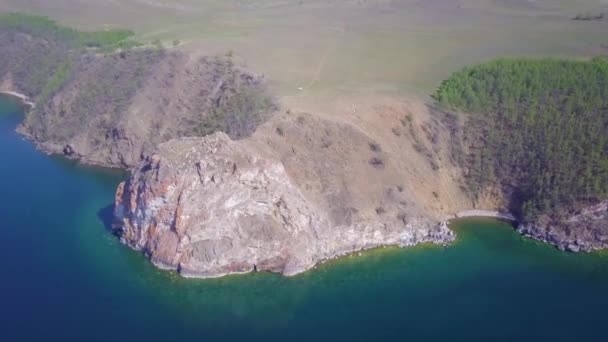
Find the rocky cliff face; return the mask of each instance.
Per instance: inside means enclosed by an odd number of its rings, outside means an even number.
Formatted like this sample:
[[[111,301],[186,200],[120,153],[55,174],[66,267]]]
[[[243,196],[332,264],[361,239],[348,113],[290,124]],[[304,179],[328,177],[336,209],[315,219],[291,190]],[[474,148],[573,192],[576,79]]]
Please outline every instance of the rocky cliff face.
[[[576,252],[582,251],[589,252],[595,250],[604,249],[608,248],[608,201],[606,200],[586,207],[578,212],[567,215],[561,219],[542,218],[538,221],[533,223],[523,223],[518,226],[517,230],[524,235],[553,245],[562,250],[566,250]]]
[[[222,132],[207,137],[177,139],[160,145],[156,153],[136,168],[128,181],[120,185],[116,195],[115,210],[116,226],[123,242],[136,249],[141,250],[159,267],[177,270],[183,275],[194,277],[215,277],[230,273],[257,271],[270,271],[290,275],[305,271],[323,260],[360,250],[386,245],[410,245],[422,242],[448,243],[453,237],[451,231],[435,221],[422,216],[384,215],[367,218],[354,208],[340,217],[321,201],[314,201],[301,190],[302,182],[294,181],[281,161],[255,147],[255,143],[244,141],[233,141]],[[317,195],[324,197],[322,191]]]

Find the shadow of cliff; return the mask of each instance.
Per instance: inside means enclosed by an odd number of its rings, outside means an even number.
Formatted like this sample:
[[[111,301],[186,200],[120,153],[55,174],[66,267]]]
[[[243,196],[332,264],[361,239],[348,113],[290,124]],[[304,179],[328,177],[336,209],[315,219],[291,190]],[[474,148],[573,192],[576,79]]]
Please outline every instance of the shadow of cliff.
[[[114,216],[113,211],[114,207],[112,203],[109,205],[104,207],[97,212],[97,215],[103,224],[105,229],[113,234],[113,235],[120,236],[120,232],[116,228],[114,224]]]

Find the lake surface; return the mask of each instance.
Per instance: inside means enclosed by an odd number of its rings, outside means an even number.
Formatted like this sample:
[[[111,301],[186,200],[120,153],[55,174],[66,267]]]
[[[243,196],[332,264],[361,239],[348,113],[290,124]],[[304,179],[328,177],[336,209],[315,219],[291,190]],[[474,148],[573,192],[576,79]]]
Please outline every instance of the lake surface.
[[[183,279],[173,273],[157,270],[141,255],[122,245],[104,226],[116,186],[126,175],[117,171],[80,167],[69,161],[44,155],[15,133],[14,129],[22,118],[21,108],[13,101],[0,96],[0,270],[0,341],[35,340],[62,341],[210,340],[369,341],[381,339],[424,341],[534,341],[550,339],[557,341],[606,340],[608,335],[608,254],[602,253],[588,255],[563,253],[553,248],[521,237],[507,224],[487,219],[465,220],[452,225],[459,235],[458,241],[450,247],[424,246],[406,249],[386,248],[329,262],[312,271],[290,278],[261,273],[206,280]]]

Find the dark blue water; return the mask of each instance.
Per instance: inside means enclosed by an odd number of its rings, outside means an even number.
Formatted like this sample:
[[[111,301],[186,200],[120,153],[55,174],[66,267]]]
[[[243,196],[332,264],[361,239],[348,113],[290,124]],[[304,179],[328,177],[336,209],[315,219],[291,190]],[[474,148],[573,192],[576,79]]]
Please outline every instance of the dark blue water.
[[[424,341],[509,341],[552,340],[557,341],[608,340],[608,254],[568,254],[518,236],[509,225],[491,220],[469,220],[453,224],[459,235],[458,242],[448,248],[425,246],[407,249],[385,248],[324,264],[315,270],[292,278],[260,273],[209,280],[189,280],[154,268],[139,254],[120,244],[104,226],[115,187],[126,175],[117,171],[78,167],[71,162],[41,154],[13,131],[22,117],[20,108],[8,99],[0,97],[0,270],[0,341],[43,340],[55,341],[218,340],[372,341],[379,339]]]

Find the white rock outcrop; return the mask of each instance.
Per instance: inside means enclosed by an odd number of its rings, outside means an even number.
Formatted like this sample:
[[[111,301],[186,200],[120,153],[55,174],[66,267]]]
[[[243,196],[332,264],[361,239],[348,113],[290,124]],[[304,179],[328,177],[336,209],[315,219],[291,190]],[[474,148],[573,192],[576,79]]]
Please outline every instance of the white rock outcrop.
[[[160,145],[156,153],[134,170],[129,180],[121,184],[117,190],[115,206],[116,227],[123,242],[136,249],[141,250],[159,267],[176,270],[188,277],[215,277],[233,273],[256,271],[268,271],[291,275],[302,272],[327,259],[360,250],[386,245],[410,245],[422,242],[448,243],[454,237],[450,230],[434,221],[423,217],[388,216],[371,219],[353,214],[346,220],[336,223],[326,209],[309,199],[292,180],[281,161],[258,153],[245,141],[233,141],[224,133],[216,133],[204,138],[186,138],[174,140]]]

